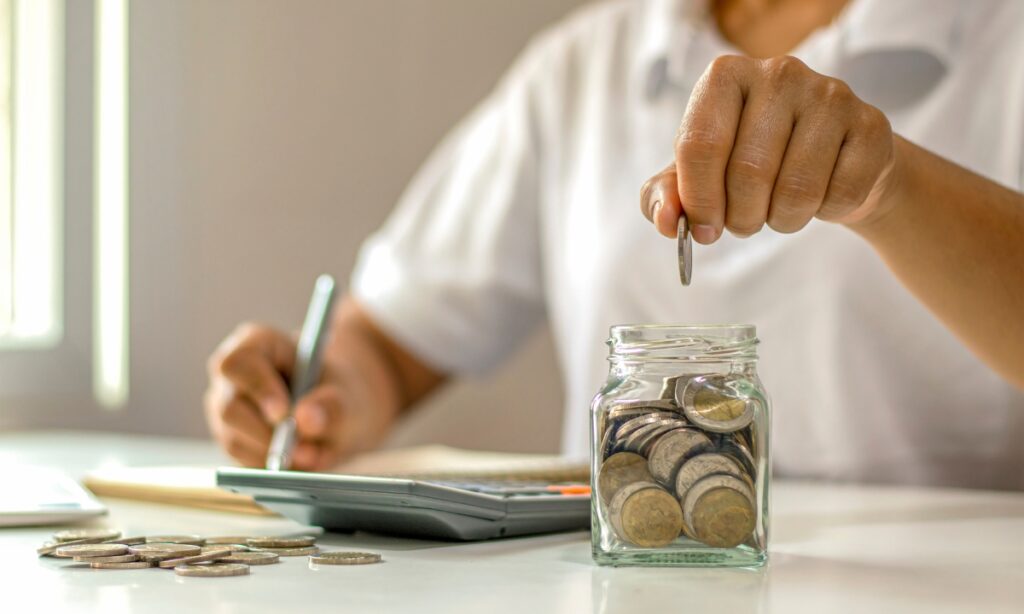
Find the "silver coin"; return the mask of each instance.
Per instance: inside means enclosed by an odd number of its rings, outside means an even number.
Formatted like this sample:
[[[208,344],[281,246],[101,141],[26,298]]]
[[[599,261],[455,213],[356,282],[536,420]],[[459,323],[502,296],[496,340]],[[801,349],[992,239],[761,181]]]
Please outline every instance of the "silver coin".
[[[619,489],[634,482],[650,482],[654,480],[650,475],[645,458],[632,452],[620,452],[610,456],[602,462],[598,472],[596,483],[599,496],[602,502],[607,504]]]
[[[613,450],[615,443],[614,434],[615,428],[609,427],[603,433],[599,447],[600,455],[602,460],[605,460],[613,454]]]
[[[675,473],[684,462],[692,456],[710,449],[711,441],[704,433],[692,428],[678,428],[663,435],[651,446],[648,458],[649,469],[656,481],[670,489],[674,489]]]
[[[722,453],[733,457],[740,462],[748,475],[752,478],[757,475],[757,466],[753,455],[748,447],[742,443],[729,437],[724,437],[718,443],[717,450]]]
[[[673,411],[682,411],[675,400],[675,391],[679,381],[683,381],[691,379],[695,375],[689,374],[683,374],[681,375],[664,378],[661,390],[659,395],[662,400],[670,403]]]
[[[135,561],[131,562],[90,562],[89,564],[92,569],[119,569],[123,570],[128,569],[143,569],[153,567],[155,563],[147,561]]]
[[[667,545],[678,537],[682,528],[682,512],[677,500],[661,486],[651,482],[636,482],[623,488],[613,497],[608,507],[610,520],[612,527],[620,539],[642,547],[653,548]]]
[[[701,538],[694,531],[693,519],[696,508],[702,497],[714,490],[726,489],[738,492],[750,503],[749,513],[752,517],[756,515],[756,506],[753,492],[743,480],[731,475],[711,475],[700,480],[687,490],[681,501],[681,507],[683,511],[683,528],[685,535],[695,539]]]
[[[147,536],[146,543],[170,543],[192,545],[197,546],[201,546],[205,545],[205,539],[197,535],[160,535],[156,536]]]
[[[639,409],[664,410],[672,411],[677,409],[674,399],[666,399],[662,398],[660,399],[625,400],[615,401],[612,407],[609,411],[609,414],[617,410]]]
[[[754,406],[752,400],[739,395],[731,385],[736,381],[727,376],[717,375],[696,376],[688,381],[678,381],[676,389],[676,400],[689,421],[705,430],[718,433],[728,433],[740,430],[750,425],[754,417]]]
[[[139,558],[136,554],[128,554],[109,556],[77,556],[72,559],[76,562],[85,562],[90,563],[94,562],[113,563],[119,563],[139,561]]]
[[[214,550],[196,555],[178,558],[162,560],[157,564],[161,568],[173,568],[179,565],[185,565],[219,560],[227,557],[232,554],[231,550],[227,548],[222,548],[219,550]]]
[[[218,544],[202,546],[200,552],[204,554],[208,552],[226,549],[230,550],[232,552],[246,552],[250,550],[249,546],[243,544],[231,543],[226,543],[222,544]]]
[[[643,426],[637,429],[627,437],[622,440],[621,445],[624,450],[640,453],[652,440],[657,439],[661,435],[673,429],[687,426],[686,422],[678,419],[670,418],[666,418]]]
[[[677,226],[677,251],[680,281],[683,286],[687,286],[690,284],[692,271],[692,241],[688,226],[688,221],[684,212],[680,217]]]
[[[351,552],[334,551],[330,552],[324,552],[309,557],[310,563],[330,565],[357,565],[372,564],[381,562],[382,558],[380,554],[364,552]]]
[[[188,556],[193,556],[201,553],[201,546],[173,543],[148,543],[143,545],[129,546],[128,551],[139,556],[142,560],[156,562],[173,558],[180,558]]]
[[[682,498],[689,489],[698,481],[710,475],[723,474],[741,478],[745,480],[749,479],[739,462],[730,456],[718,453],[703,453],[692,457],[683,463],[677,473],[675,481],[675,492],[677,497]]]
[[[245,575],[249,574],[249,565],[231,563],[223,564],[219,563],[210,565],[180,565],[174,568],[176,574],[181,576],[196,577],[224,577]]]
[[[673,418],[670,414],[659,412],[655,412],[628,419],[616,429],[614,437],[620,441],[636,430],[646,425],[662,420]]]
[[[252,565],[262,565],[278,563],[280,559],[279,555],[271,552],[257,551],[249,552],[236,552],[226,557],[219,560],[224,563],[236,563]]]
[[[64,545],[56,549],[55,555],[59,557],[104,557],[122,555],[128,553],[128,546],[120,544],[101,544]]]
[[[98,538],[85,538],[76,540],[63,542],[45,542],[41,547],[36,550],[39,556],[53,556],[57,549],[64,546],[87,544],[94,544],[101,543],[104,541]]]
[[[265,552],[271,552],[283,557],[296,556],[302,556],[318,554],[320,551],[319,547],[314,545],[312,546],[293,548],[261,548],[256,551]]]
[[[214,536],[214,537],[205,537],[205,545],[221,545],[242,544],[246,544],[248,539],[254,538],[251,536]]]
[[[116,543],[128,546],[142,544],[146,543],[146,536],[136,536],[134,537],[120,537],[104,540],[100,543]]]
[[[92,529],[71,529],[58,531],[53,534],[53,539],[58,542],[67,542],[85,539],[95,539],[102,541],[116,538],[122,535],[120,531],[104,528],[96,528]]]
[[[245,543],[250,546],[261,548],[297,548],[315,545],[316,537],[312,536],[300,536],[298,537],[252,537],[247,539]]]
[[[613,407],[608,412],[607,417],[611,420],[620,420],[627,419],[651,413],[653,411],[664,411],[657,408],[645,407]]]

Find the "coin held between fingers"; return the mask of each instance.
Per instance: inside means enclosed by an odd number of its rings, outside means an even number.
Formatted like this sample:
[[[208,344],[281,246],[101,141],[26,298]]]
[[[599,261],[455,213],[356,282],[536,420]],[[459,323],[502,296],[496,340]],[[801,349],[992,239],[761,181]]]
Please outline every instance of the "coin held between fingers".
[[[677,252],[679,269],[680,281],[683,286],[690,285],[692,270],[692,241],[687,218],[685,214],[681,214],[677,223]]]

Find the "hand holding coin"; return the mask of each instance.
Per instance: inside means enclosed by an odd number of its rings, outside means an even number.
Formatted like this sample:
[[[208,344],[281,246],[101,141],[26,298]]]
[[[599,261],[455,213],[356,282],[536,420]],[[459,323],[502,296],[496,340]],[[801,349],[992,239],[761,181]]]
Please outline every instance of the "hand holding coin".
[[[693,239],[702,244],[713,244],[725,229],[742,238],[758,232],[766,225],[781,233],[797,232],[814,218],[846,224],[877,218],[890,207],[897,148],[888,120],[881,111],[859,99],[844,82],[813,71],[797,58],[786,56],[764,59],[723,55],[712,61],[694,88],[676,136],[674,161],[646,182],[641,194],[641,210],[663,236],[676,237],[678,218],[686,216]]]

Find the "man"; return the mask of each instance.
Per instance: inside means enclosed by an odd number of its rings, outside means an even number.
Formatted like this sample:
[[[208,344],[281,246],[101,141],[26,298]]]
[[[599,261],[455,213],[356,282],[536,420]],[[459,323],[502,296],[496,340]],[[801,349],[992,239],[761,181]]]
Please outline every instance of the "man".
[[[612,323],[756,323],[762,340],[760,372],[774,398],[774,462],[780,475],[1024,489],[1024,206],[1021,190],[1024,153],[1024,3],[953,0],[724,0],[717,2],[652,0],[604,4],[587,9],[535,41],[488,99],[448,137],[413,181],[389,222],[365,244],[349,295],[337,310],[322,383],[295,406],[301,439],[293,459],[298,469],[318,469],[380,442],[400,414],[452,376],[488,369],[547,316],[555,336],[567,387],[564,450],[578,456],[587,450],[587,403],[606,375],[604,339]],[[211,357],[206,409],[214,435],[237,460],[261,465],[273,425],[287,412],[286,380],[295,352],[288,335],[265,327],[244,324]],[[641,184],[641,210],[661,234],[673,236],[678,216],[685,211],[698,243],[694,284],[684,290],[675,283],[671,247],[653,238],[634,205]]]

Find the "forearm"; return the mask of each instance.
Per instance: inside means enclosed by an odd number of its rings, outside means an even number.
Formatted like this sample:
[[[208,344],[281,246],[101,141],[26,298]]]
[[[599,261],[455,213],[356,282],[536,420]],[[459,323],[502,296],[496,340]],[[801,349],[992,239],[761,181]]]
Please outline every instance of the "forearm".
[[[897,137],[894,176],[885,205],[880,207],[877,215],[851,227],[874,247],[900,281],[981,359],[1015,386],[1024,389],[1024,196],[986,179]]]
[[[411,354],[377,326],[366,312],[352,296],[346,296],[337,308],[335,316],[335,329],[329,350],[334,354],[337,363],[354,386],[364,397],[360,404],[376,407],[379,411],[392,415],[397,415],[426,397],[446,380],[446,376],[428,366]]]

